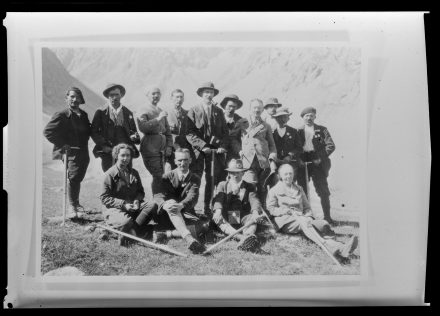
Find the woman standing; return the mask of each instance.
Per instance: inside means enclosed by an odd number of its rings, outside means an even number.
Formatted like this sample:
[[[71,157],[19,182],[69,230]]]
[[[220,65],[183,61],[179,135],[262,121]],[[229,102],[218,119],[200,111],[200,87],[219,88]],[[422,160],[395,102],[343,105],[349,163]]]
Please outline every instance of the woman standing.
[[[107,224],[127,233],[137,236],[143,235],[142,229],[148,224],[158,207],[153,201],[143,201],[145,194],[138,171],[131,167],[131,161],[134,154],[134,149],[128,144],[123,143],[115,146],[112,153],[114,159],[116,163],[106,171],[104,179],[103,188],[100,198],[103,204],[107,209],[104,213],[105,220]],[[127,246],[127,240],[124,236],[119,239],[120,245]]]
[[[86,102],[80,89],[75,87],[70,87],[66,93],[66,99],[67,108],[59,112],[55,113],[44,129],[44,135],[50,142],[54,144],[53,155],[53,160],[63,159],[63,155],[67,154],[67,172],[68,181],[67,185],[68,197],[70,206],[67,215],[69,219],[80,217],[84,214],[84,208],[80,205],[79,200],[80,186],[85,174],[90,161],[88,149],[88,142],[91,132],[90,124],[87,113],[78,107]]]

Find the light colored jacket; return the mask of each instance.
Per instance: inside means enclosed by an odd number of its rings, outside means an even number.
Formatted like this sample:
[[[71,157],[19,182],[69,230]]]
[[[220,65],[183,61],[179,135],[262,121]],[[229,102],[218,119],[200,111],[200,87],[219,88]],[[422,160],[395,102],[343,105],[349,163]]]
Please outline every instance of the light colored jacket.
[[[270,168],[269,159],[269,155],[273,153],[275,156],[277,152],[273,137],[272,129],[268,124],[263,121],[256,126],[252,127],[250,124],[250,119],[245,119],[242,125],[242,156],[243,164],[244,168],[249,168],[251,165],[255,156],[256,156],[262,169]]]
[[[275,221],[280,228],[286,224],[292,222],[292,217],[303,216],[313,217],[312,210],[309,202],[304,191],[299,185],[293,184],[293,187],[290,191],[281,181],[269,190],[266,202],[267,209],[274,218]],[[291,211],[293,214],[286,214],[287,211]]]
[[[173,139],[167,119],[158,120],[157,118],[162,110],[160,107],[149,104],[140,111],[141,115],[137,120],[139,129],[144,135],[141,140],[140,149],[142,156],[158,156],[165,151],[166,147],[172,147],[173,143]]]

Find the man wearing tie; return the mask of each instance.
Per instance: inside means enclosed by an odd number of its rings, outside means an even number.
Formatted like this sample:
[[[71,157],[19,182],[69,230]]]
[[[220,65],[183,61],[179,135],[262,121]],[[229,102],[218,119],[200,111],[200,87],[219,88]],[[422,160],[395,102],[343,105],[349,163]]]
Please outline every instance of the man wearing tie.
[[[264,122],[261,116],[263,109],[263,102],[259,99],[252,99],[250,105],[250,118],[244,122],[242,133],[242,151],[240,152],[243,162],[243,166],[250,170],[247,172],[253,172],[258,180],[257,185],[259,197],[261,201],[265,201],[267,192],[267,191],[263,183],[270,173],[270,171],[276,171],[276,165],[277,155],[276,146],[274,142],[272,129],[268,123]]]
[[[171,133],[173,138],[173,154],[167,158],[167,168],[173,169],[177,168],[174,161],[175,159],[174,151],[180,148],[186,148],[191,149],[191,145],[187,142],[186,136],[188,127],[187,118],[188,111],[182,107],[184,100],[184,92],[180,89],[176,89],[171,92],[172,108],[169,109],[168,113],[167,120],[170,126]],[[191,158],[194,159],[192,151],[191,153]]]
[[[211,215],[210,205],[212,194],[212,184],[211,165],[212,161],[211,150],[216,151],[215,161],[216,167],[214,177],[214,186],[220,181],[221,172],[224,167],[224,162],[223,155],[226,151],[228,130],[226,124],[223,112],[220,108],[213,103],[213,97],[219,93],[219,90],[215,88],[213,82],[208,82],[203,84],[198,88],[197,93],[201,98],[202,102],[192,107],[188,112],[188,128],[187,139],[193,149],[196,160],[192,169],[200,178],[203,174],[203,168],[205,171],[205,179],[206,181],[204,199],[204,210],[207,215]]]
[[[113,147],[121,143],[130,144],[134,151],[133,159],[139,157],[139,152],[134,144],[140,144],[140,137],[138,133],[132,112],[128,108],[121,104],[121,98],[123,98],[126,92],[125,88],[121,85],[117,84],[109,84],[103,92],[103,95],[108,99],[107,103],[103,108],[96,111],[91,124],[91,136],[96,145],[93,150],[93,153],[96,158],[100,157],[102,169],[105,173],[115,162],[112,153]]]
[[[202,253],[205,249],[204,245],[197,240],[208,230],[208,221],[202,221],[197,215],[194,210],[199,194],[200,178],[188,169],[191,162],[190,151],[185,148],[176,149],[175,156],[175,162],[177,168],[164,174],[162,178],[161,187],[158,193],[154,195],[154,199],[158,206],[157,214],[153,219],[163,229],[169,229],[165,232],[160,232],[167,235],[163,237],[155,239],[170,238],[183,238],[187,243],[190,250],[194,253],[198,254]],[[191,226],[194,227],[193,234],[190,230]]]

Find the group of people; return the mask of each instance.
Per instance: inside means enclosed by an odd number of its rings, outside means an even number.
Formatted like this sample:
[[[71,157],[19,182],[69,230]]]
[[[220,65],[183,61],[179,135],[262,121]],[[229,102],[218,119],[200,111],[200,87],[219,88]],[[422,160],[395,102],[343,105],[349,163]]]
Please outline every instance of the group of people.
[[[86,210],[79,203],[80,184],[84,177],[89,163],[88,144],[89,136],[95,143],[93,155],[101,160],[102,169],[105,173],[101,197],[107,223],[127,233],[153,239],[156,243],[167,238],[184,238],[193,253],[203,253],[206,249],[200,238],[214,227],[238,241],[238,249],[259,251],[259,242],[255,231],[269,222],[282,233],[295,234],[312,226],[319,232],[326,247],[342,258],[347,258],[357,246],[357,237],[353,236],[347,244],[338,243],[330,226],[333,222],[330,213],[330,194],[327,179],[331,164],[329,157],[336,148],[327,128],[315,124],[316,108],[308,107],[300,112],[305,124],[300,130],[287,125],[292,113],[275,98],[270,98],[264,103],[259,99],[250,100],[248,118],[242,118],[235,112],[244,105],[237,95],[229,94],[218,104],[213,99],[219,92],[211,81],[201,85],[196,91],[201,101],[187,110],[183,109],[184,92],[178,88],[171,93],[172,109],[165,111],[158,105],[162,96],[159,87],[150,87],[146,92],[148,102],[137,117],[120,102],[127,90],[120,84],[109,84],[103,92],[108,102],[102,109],[98,109],[90,123],[87,114],[78,107],[86,102],[79,88],[69,88],[66,94],[67,109],[55,114],[45,128],[44,135],[54,146],[54,159],[67,157],[69,209],[69,218],[80,217]],[[145,199],[145,193],[139,174],[132,166],[132,160],[140,156],[153,179],[151,188],[154,199]],[[314,219],[307,195],[309,176],[312,180],[322,204],[324,219]],[[200,215],[194,208],[198,201],[200,184],[204,173],[206,182],[204,193],[204,214]],[[119,243],[124,246],[130,241],[122,236]],[[160,228],[151,231],[151,220]]]

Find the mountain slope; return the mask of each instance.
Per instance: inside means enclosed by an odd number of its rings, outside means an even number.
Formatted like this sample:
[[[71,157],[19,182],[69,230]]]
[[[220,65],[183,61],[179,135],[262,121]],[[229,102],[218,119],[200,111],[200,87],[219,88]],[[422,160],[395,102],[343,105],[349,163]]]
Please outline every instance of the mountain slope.
[[[51,115],[58,111],[62,110],[66,107],[65,100],[65,93],[68,88],[74,86],[80,88],[83,93],[86,104],[80,106],[89,114],[89,118],[93,115],[95,110],[105,102],[104,98],[99,96],[91,90],[84,84],[68,73],[55,54],[47,48],[42,48],[42,64],[43,86],[43,112],[46,114]]]

